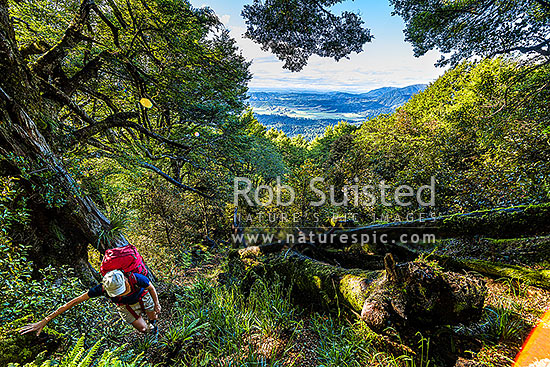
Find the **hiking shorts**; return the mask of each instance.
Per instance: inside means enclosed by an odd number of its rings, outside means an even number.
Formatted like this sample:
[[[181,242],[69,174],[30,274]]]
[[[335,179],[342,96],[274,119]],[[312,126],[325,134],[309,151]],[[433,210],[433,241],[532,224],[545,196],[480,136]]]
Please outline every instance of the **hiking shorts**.
[[[137,318],[128,310],[127,305],[117,305],[117,309],[120,316],[124,320],[131,325]],[[149,292],[147,292],[142,298],[144,309],[143,311],[154,311],[154,302]],[[141,315],[142,311],[140,303],[139,302],[131,305],[128,305],[138,316]]]

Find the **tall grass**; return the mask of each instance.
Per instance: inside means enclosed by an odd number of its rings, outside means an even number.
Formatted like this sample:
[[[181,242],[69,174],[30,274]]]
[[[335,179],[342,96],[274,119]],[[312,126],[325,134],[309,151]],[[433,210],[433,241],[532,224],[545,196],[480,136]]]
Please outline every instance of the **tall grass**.
[[[285,349],[274,348],[260,352],[261,346],[255,345],[269,339],[277,342],[282,333],[291,334],[297,319],[298,311],[290,300],[287,288],[277,279],[259,279],[254,282],[247,296],[241,291],[239,281],[227,286],[216,285],[201,276],[191,285],[180,289],[176,295],[176,301],[174,305],[175,322],[168,328],[157,347],[170,358],[174,358],[174,351],[179,350],[177,360],[188,366],[198,366],[210,362],[216,365],[247,366],[279,366],[278,355]]]

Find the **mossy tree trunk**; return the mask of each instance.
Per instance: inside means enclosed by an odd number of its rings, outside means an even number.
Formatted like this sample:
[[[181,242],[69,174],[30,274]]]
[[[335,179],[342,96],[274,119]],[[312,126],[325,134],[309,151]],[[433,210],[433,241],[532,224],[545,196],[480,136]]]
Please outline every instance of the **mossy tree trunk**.
[[[536,270],[521,266],[502,263],[497,263],[489,261],[477,259],[464,259],[455,257],[440,255],[431,255],[435,258],[445,267],[456,269],[464,269],[499,278],[508,278],[520,282],[524,284],[546,289],[550,289],[550,270]]]
[[[78,185],[64,167],[59,155],[53,148],[48,138],[48,131],[38,128],[46,121],[56,121],[56,107],[40,93],[35,75],[28,69],[17,47],[12,22],[9,16],[7,0],[0,0],[0,69],[2,73],[0,80],[0,153],[2,157],[0,168],[0,175],[17,177],[20,187],[24,189],[30,216],[29,231],[22,239],[31,245],[31,258],[39,266],[50,264],[68,264],[89,275],[90,271],[87,256],[87,248],[89,244],[95,245],[102,253],[109,246],[119,246],[128,243],[123,237],[115,238],[110,243],[98,242],[101,233],[109,232],[111,228],[110,222],[97,207],[90,198],[81,193]]]

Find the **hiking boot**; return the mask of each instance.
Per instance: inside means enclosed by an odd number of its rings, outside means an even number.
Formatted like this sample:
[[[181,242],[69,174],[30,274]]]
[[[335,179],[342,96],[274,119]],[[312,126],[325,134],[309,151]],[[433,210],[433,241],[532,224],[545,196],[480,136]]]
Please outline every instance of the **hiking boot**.
[[[158,333],[158,331],[157,320],[151,320],[145,324],[148,326],[145,332],[147,334],[152,334],[156,336]]]

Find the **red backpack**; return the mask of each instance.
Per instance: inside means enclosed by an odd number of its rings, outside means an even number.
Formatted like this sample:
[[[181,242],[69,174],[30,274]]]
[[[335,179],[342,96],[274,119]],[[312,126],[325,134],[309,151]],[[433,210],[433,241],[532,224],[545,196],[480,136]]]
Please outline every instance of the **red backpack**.
[[[106,251],[101,264],[100,271],[103,276],[110,271],[115,270],[120,270],[125,273],[138,273],[148,277],[148,271],[144,264],[143,258],[141,257],[134,245],[127,245],[127,246],[110,249],[106,250]]]

